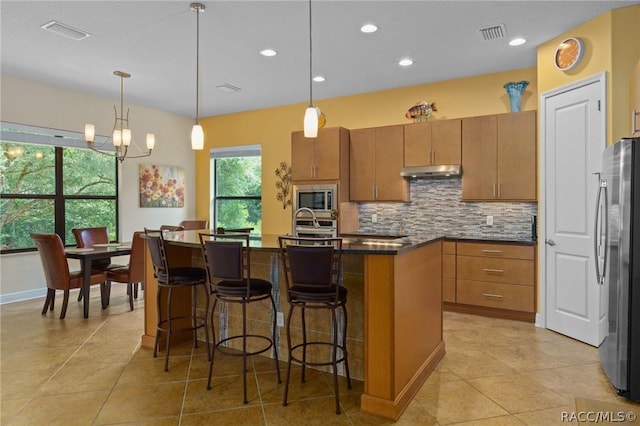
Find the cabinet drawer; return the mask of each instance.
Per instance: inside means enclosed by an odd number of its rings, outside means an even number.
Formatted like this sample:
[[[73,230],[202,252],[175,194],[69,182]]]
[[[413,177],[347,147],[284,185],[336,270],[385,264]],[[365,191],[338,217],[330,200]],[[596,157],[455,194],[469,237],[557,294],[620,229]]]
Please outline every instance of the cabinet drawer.
[[[457,245],[457,255],[490,257],[497,258],[505,258],[529,260],[534,260],[534,255],[535,253],[534,246],[526,246],[510,245],[483,243],[459,243]]]
[[[496,308],[528,312],[534,312],[534,289],[530,286],[512,285],[463,280],[457,279],[457,303],[482,306]]]
[[[443,278],[456,278],[456,256],[452,255],[445,254],[443,257]]]
[[[457,278],[467,280],[514,284],[533,286],[534,282],[534,261],[514,259],[500,259],[457,255]]]

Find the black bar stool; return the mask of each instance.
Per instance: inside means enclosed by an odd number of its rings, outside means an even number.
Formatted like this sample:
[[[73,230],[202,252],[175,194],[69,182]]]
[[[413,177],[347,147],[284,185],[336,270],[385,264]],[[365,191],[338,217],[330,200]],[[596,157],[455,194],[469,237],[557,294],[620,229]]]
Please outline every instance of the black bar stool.
[[[351,388],[346,341],[347,329],[347,289],[339,284],[342,265],[342,238],[302,238],[280,236],[279,242],[287,289],[287,296],[290,307],[286,323],[287,341],[289,356],[285,386],[283,405],[287,406],[288,391],[292,360],[302,365],[301,382],[305,382],[305,366],[332,366],[333,371],[336,414],[340,414],[340,410],[337,367],[338,363],[344,362],[348,389]],[[307,341],[305,314],[306,309],[326,309],[331,311],[331,341]],[[329,345],[331,349],[331,360],[326,362],[312,362],[307,360],[307,347],[312,345]],[[301,309],[302,325],[302,343],[292,345],[290,332],[292,315],[296,307]],[[339,344],[339,330],[336,309],[342,309],[343,316],[342,339]],[[303,352],[301,357],[293,355],[299,348]],[[341,356],[337,357],[340,349]]]
[[[261,354],[273,347],[278,383],[281,383],[278,355],[276,344],[277,316],[277,311],[272,294],[272,283],[266,280],[251,277],[250,262],[249,233],[236,234],[202,233],[199,236],[206,268],[211,293],[214,297],[214,301],[211,311],[211,327],[213,338],[213,348],[211,352],[207,389],[210,391],[215,349],[230,355],[243,356],[243,378],[244,404],[248,404],[247,391],[247,356]],[[218,301],[229,303],[237,303],[242,305],[242,334],[227,337],[216,343],[214,328],[214,312]],[[273,325],[271,337],[247,333],[247,304],[269,298],[272,308]],[[257,338],[267,342],[266,346],[250,352],[247,349],[247,338]],[[242,339],[242,353],[227,350],[226,343],[236,339]]]
[[[158,322],[154,346],[154,358],[157,357],[160,333],[166,333],[166,346],[164,371],[168,371],[168,365],[170,346],[171,333],[193,332],[194,349],[198,347],[197,332],[198,328],[204,328],[207,347],[209,347],[209,338],[207,318],[209,307],[209,301],[206,282],[206,269],[195,267],[184,267],[170,268],[166,253],[165,244],[162,230],[150,230],[145,228],[145,233],[154,269],[154,274],[158,282],[157,305]],[[172,302],[173,290],[179,288],[192,288],[192,311],[190,315],[172,315]],[[206,296],[206,306],[204,316],[199,316],[196,309],[197,305],[197,295],[199,286],[204,290]],[[182,319],[191,319],[191,327],[174,328],[174,322]],[[161,292],[162,288],[167,290],[166,309],[166,316],[162,313]],[[210,360],[211,355],[207,349]]]

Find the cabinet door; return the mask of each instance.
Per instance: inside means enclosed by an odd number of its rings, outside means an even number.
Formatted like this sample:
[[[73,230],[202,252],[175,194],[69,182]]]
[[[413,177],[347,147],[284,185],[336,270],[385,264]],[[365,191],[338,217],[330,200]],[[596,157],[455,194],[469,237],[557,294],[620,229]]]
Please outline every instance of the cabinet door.
[[[431,123],[427,122],[416,123],[404,125],[404,166],[409,167],[431,165],[431,138],[432,132],[431,127]]]
[[[497,195],[500,200],[527,200],[536,201],[536,111],[526,111],[515,113],[498,115],[498,157],[497,180],[498,186]]]
[[[400,174],[404,160],[404,147],[403,143],[404,135],[403,125],[391,126],[375,128],[375,190],[376,200],[381,201],[408,201],[409,196],[408,185],[408,179],[403,178]]]
[[[374,192],[375,180],[375,129],[371,128],[369,129],[356,129],[350,131],[350,199],[353,201],[369,201],[374,200],[375,196]]]
[[[497,192],[496,183],[497,159],[497,116],[490,115],[462,119],[462,200],[485,200],[494,199]]]
[[[313,140],[314,175],[314,179],[319,180],[338,180],[340,177],[340,128],[331,128],[327,129],[319,129],[317,138]]]
[[[432,149],[431,160],[433,165],[461,164],[461,159],[462,155],[461,151],[462,127],[460,119],[433,121],[431,124],[431,151]]]
[[[292,181],[309,180],[313,179],[313,169],[314,165],[313,152],[313,145],[315,142],[315,138],[305,138],[303,132],[292,132],[291,161],[292,177]]]

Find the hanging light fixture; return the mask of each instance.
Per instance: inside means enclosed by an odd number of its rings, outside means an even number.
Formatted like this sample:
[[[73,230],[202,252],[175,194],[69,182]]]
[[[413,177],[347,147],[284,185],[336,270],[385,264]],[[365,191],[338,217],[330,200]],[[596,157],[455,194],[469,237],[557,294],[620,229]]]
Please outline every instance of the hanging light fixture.
[[[155,145],[155,135],[149,132],[146,136],[146,145],[149,152],[139,155],[128,155],[128,148],[132,142],[131,131],[129,124],[129,109],[125,117],[124,112],[124,79],[132,76],[124,71],[114,71],[113,74],[119,77],[121,81],[120,88],[120,115],[119,117],[117,108],[114,104],[115,121],[111,136],[97,148],[95,141],[95,126],[92,124],[85,124],[85,140],[89,148],[96,152],[106,155],[115,156],[121,163],[127,158],[138,158],[150,156]],[[105,151],[100,149],[110,138],[116,151]]]
[[[309,0],[309,95],[310,99],[309,104],[305,112],[304,121],[304,136],[308,138],[313,138],[317,137],[318,129],[318,111],[313,105],[313,101],[312,86],[313,82],[312,77],[312,17],[311,0]]]
[[[199,123],[199,14],[205,10],[205,5],[201,3],[191,3],[190,7],[192,11],[196,13],[196,26],[197,30],[196,49],[196,120],[191,133],[191,145],[193,150],[202,150],[204,146],[204,135],[202,126]]]

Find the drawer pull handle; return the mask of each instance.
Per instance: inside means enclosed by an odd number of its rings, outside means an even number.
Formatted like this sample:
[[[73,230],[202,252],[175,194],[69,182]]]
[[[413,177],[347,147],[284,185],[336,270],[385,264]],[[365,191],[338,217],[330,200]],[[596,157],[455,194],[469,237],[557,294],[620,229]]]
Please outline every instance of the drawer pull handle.
[[[494,298],[503,298],[503,296],[498,294],[483,293],[483,296]]]
[[[496,250],[482,249],[484,250],[480,250],[484,253],[502,253],[502,250]]]
[[[503,273],[504,271],[505,270],[497,269],[484,268],[483,270],[484,272],[497,273]]]

